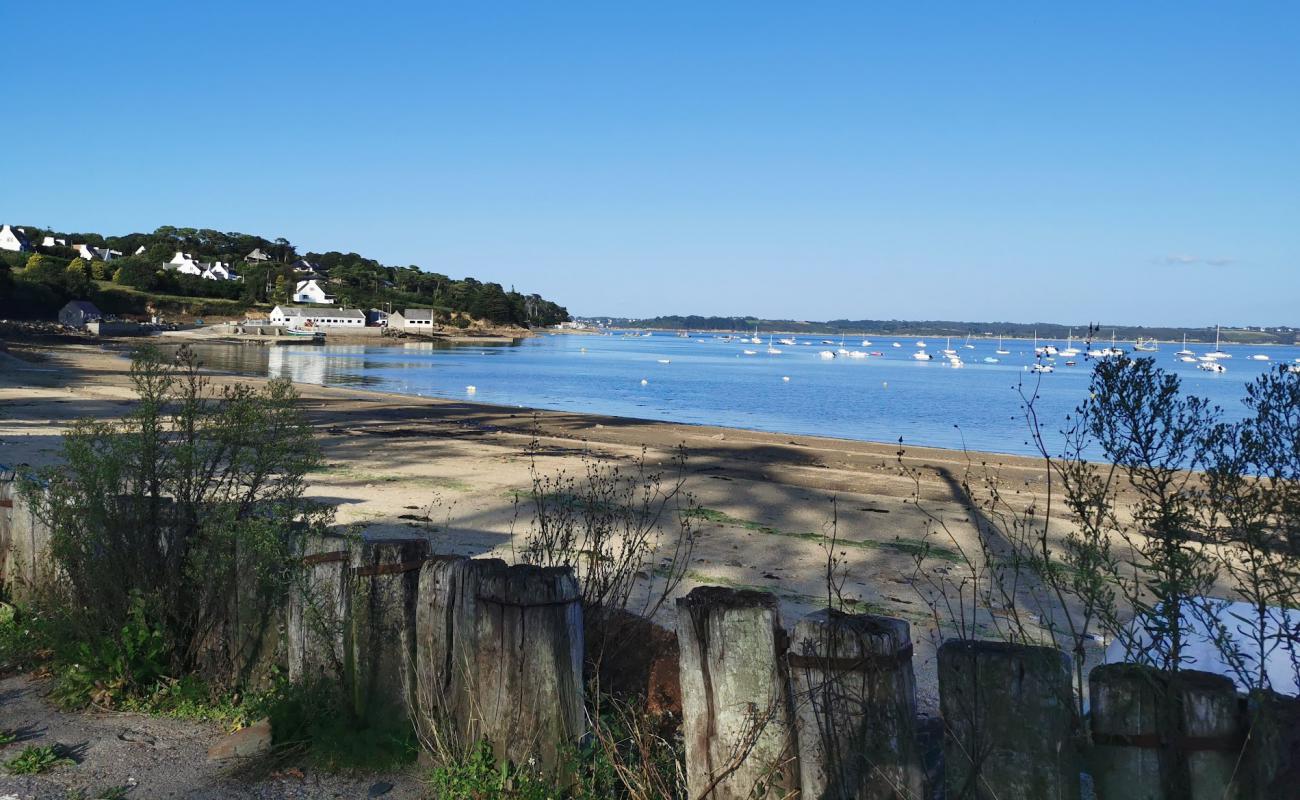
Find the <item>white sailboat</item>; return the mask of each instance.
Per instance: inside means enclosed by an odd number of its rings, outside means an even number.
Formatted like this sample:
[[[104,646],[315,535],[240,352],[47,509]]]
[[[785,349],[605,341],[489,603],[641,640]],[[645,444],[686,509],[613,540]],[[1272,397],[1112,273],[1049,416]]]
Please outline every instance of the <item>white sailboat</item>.
[[[945,356],[952,357],[957,357],[957,352],[951,348],[951,337],[947,337],[947,342],[945,348],[942,352]]]
[[[762,344],[761,339],[758,334],[758,326],[756,325],[753,337],[749,341],[753,344]]]
[[[770,355],[777,355],[783,352],[779,349],[774,347],[771,335],[769,338],[768,347],[766,351]]]
[[[1134,350],[1140,352],[1155,352],[1158,348],[1158,340],[1154,338],[1145,340],[1140,337],[1135,339]]]
[[[1222,351],[1220,345],[1220,331],[1219,326],[1216,326],[1215,350],[1205,355],[1211,360],[1228,359],[1232,357],[1230,353]]]
[[[1188,349],[1187,344],[1187,337],[1184,333],[1182,349],[1174,354],[1181,357],[1186,356],[1195,356],[1194,352]]]
[[[1003,343],[1003,337],[999,336],[998,348],[994,351],[998,355],[1009,355],[1010,351],[1005,349]]]
[[[968,334],[965,341],[963,345],[963,349],[975,349],[975,347],[970,341],[970,334]]]
[[[862,348],[863,347],[870,347],[873,343],[869,340],[864,338],[861,343]]]
[[[1067,357],[1074,357],[1080,354],[1080,350],[1074,347],[1072,341],[1072,329],[1070,329],[1066,348],[1060,351],[1060,355]]]

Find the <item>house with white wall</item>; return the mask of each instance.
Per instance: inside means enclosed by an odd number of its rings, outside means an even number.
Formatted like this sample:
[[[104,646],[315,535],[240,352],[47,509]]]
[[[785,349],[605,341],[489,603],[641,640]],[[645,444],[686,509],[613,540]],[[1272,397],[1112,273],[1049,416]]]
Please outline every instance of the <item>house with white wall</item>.
[[[432,332],[436,324],[436,313],[434,309],[424,308],[410,308],[390,314],[388,318],[388,327],[392,330],[401,330],[411,332]]]
[[[104,248],[100,248],[82,243],[72,245],[73,249],[77,251],[78,256],[88,261],[94,260],[110,261],[123,255],[120,251]]]
[[[336,299],[332,296],[328,295],[317,279],[310,279],[297,282],[293,296],[293,302],[298,303],[333,304]]]
[[[9,225],[0,225],[0,250],[4,250],[18,252],[24,252],[30,249],[30,243],[23,228],[14,228]]]
[[[306,306],[275,306],[268,319],[272,325],[300,328],[365,328],[365,314],[359,309],[325,308]]]
[[[53,247],[67,247],[67,239],[63,238],[58,238],[48,235],[43,238],[42,247],[52,248]]]

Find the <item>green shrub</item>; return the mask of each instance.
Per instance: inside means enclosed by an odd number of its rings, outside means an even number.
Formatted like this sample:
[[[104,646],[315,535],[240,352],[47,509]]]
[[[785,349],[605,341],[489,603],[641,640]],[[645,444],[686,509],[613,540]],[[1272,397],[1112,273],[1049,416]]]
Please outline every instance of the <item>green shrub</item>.
[[[39,473],[48,491],[38,493],[35,480],[23,483],[51,527],[51,551],[63,579],[64,612],[95,651],[69,659],[75,671],[65,676],[71,694],[108,690],[112,696],[148,696],[164,676],[196,675],[219,691],[235,690],[246,681],[275,630],[274,619],[294,583],[292,557],[312,530],[328,521],[330,511],[305,499],[306,475],[317,463],[317,448],[288,381],[272,381],[259,390],[239,384],[214,392],[193,354],[183,347],[172,362],[152,347],[135,354],[130,372],[138,401],[122,421],[79,420],[64,437],[61,464]]]
[[[66,751],[59,745],[50,745],[40,746],[32,745],[25,748],[19,755],[5,763],[5,768],[10,774],[19,775],[34,775],[43,773],[61,766],[76,764],[73,760],[66,755]]]

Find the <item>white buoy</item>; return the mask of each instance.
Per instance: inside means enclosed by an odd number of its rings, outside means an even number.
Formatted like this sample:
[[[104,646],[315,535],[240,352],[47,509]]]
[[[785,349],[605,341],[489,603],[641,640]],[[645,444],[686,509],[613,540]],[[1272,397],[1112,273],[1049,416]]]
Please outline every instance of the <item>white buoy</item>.
[[[475,385],[466,385],[466,392],[469,394],[475,394],[477,390]]]
[[[882,388],[888,388],[888,383],[889,382],[886,381],[882,382]]]
[[[788,382],[790,381],[790,377],[788,376],[783,376],[782,379],[784,382]]]
[[[647,383],[649,383],[647,379],[642,379],[640,383],[644,386],[649,384]]]

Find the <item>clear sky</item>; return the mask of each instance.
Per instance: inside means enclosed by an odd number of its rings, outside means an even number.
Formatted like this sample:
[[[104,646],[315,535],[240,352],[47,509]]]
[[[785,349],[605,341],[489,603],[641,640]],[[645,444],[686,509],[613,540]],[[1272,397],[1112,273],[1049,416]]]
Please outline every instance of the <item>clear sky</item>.
[[[917,318],[1170,324],[1300,324],[1300,3],[1001,3],[421,2],[21,3],[0,1],[0,52],[7,110],[0,128],[0,221],[118,234],[173,224],[287,237],[305,251],[337,249],[539,292],[582,314],[717,313],[789,318]]]

